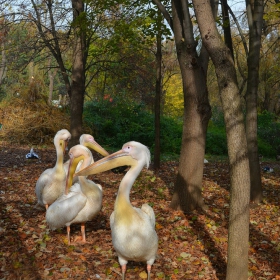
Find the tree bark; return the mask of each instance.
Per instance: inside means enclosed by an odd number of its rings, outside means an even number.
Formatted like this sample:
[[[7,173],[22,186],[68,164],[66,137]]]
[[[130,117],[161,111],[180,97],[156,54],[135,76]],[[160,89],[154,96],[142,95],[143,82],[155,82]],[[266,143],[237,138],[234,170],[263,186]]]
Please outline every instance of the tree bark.
[[[48,103],[51,107],[52,103],[52,101],[54,86],[54,79],[56,75],[58,69],[56,67],[54,71],[52,71],[51,66],[51,60],[53,59],[49,58],[48,65],[49,71],[48,69],[49,85],[49,90]]]
[[[202,184],[207,127],[211,114],[211,109],[208,98],[208,93],[206,81],[206,75],[201,61],[197,53],[193,30],[187,2],[183,0],[180,1],[176,0],[172,0],[172,18],[159,0],[152,0],[158,7],[173,31],[175,40],[177,55],[180,67],[183,82],[184,104],[183,126],[181,150],[178,171],[174,188],[174,192],[170,206],[174,209],[181,210],[185,212],[189,212],[197,208],[204,207],[202,196]]]
[[[161,100],[162,84],[162,73],[161,69],[162,61],[161,34],[160,28],[157,35],[157,41],[156,62],[156,83],[155,104],[155,139],[154,160],[154,169],[157,171],[160,167],[160,116],[161,112],[160,107]],[[159,27],[161,24],[161,16],[159,13]]]
[[[6,76],[7,68],[7,61],[5,47],[4,38],[3,41],[1,44],[2,51],[1,52],[2,56],[0,68],[0,83],[1,85],[3,81]]]
[[[230,202],[229,234],[228,249],[227,280],[248,280],[248,254],[249,232],[249,205],[250,187],[249,164],[245,129],[240,96],[237,83],[237,79],[233,61],[230,51],[223,42],[219,34],[212,14],[209,0],[193,0],[194,8],[196,17],[204,45],[208,51],[215,67],[224,114],[226,129],[231,181]]]
[[[246,131],[248,146],[248,151],[250,166],[250,178],[251,182],[250,197],[252,202],[257,203],[262,202],[262,190],[261,175],[258,150],[257,127],[257,102],[259,78],[259,64],[260,56],[261,38],[263,18],[264,4],[264,0],[253,0],[249,1],[246,1],[247,11],[247,15],[249,26],[249,54],[247,59],[248,71],[248,77],[246,97]]]
[[[224,38],[226,46],[230,49],[232,56],[232,57],[234,61],[234,56],[232,40],[230,22],[229,13],[228,9],[228,5],[227,0],[221,0],[222,11],[223,21]]]
[[[80,0],[72,0],[73,15],[74,41],[72,70],[71,83],[70,110],[70,123],[71,141],[69,145],[70,147],[77,144],[82,133],[83,120],[82,120],[85,89],[85,51],[86,45],[85,38],[85,33],[83,25],[80,17],[78,21],[78,18],[84,11],[84,1]]]
[[[206,137],[208,122],[211,116],[211,109],[209,104],[207,87],[206,82],[206,76],[196,50],[197,45],[193,36],[193,31],[188,8],[185,0],[181,1],[172,1],[172,13],[175,41],[178,59],[181,71],[183,83],[184,103],[184,119],[181,150],[178,171],[175,184],[174,192],[170,206],[174,209],[178,209],[189,212],[197,208],[204,207],[202,196],[202,184],[204,161]]]

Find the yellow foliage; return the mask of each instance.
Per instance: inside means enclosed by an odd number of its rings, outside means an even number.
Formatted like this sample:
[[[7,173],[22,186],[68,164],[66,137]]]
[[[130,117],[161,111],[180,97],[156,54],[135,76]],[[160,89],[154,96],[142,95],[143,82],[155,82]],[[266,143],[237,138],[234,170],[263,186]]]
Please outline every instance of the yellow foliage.
[[[169,79],[167,83],[165,83],[165,93],[166,91],[165,98],[164,113],[167,115],[174,117],[182,117],[183,115],[184,105],[183,90],[181,74],[176,74],[169,78]]]

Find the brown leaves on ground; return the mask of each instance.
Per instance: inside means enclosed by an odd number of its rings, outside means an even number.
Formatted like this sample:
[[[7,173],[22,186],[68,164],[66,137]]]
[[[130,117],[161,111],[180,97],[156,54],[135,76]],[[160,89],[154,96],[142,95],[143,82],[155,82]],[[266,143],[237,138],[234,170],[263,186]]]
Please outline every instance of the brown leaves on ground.
[[[0,175],[1,185],[0,189],[1,209],[0,234],[0,279],[108,279],[120,279],[120,269],[115,251],[112,246],[109,218],[112,211],[119,183],[124,176],[110,171],[90,177],[96,182],[101,184],[104,190],[102,211],[93,221],[86,223],[87,244],[67,245],[66,228],[50,231],[45,220],[45,212],[36,210],[35,183],[42,172],[47,168],[54,166],[55,152],[53,148],[35,149],[41,160],[26,160],[25,155],[31,150],[28,146],[10,147],[2,145],[0,149]],[[188,216],[179,211],[174,211],[169,208],[177,166],[176,161],[163,164],[157,176],[150,170],[143,170],[131,191],[131,203],[139,207],[148,201],[156,213],[156,228],[159,238],[159,248],[157,258],[152,268],[151,279],[226,279],[227,235],[229,208],[229,177],[228,166],[223,162],[211,162],[204,166],[203,197],[209,208],[208,213],[195,212]],[[279,184],[280,164],[274,163],[269,165],[275,172],[262,174],[264,193],[264,202],[251,210],[250,223],[249,279],[279,279],[280,244],[279,229],[280,220],[279,213]],[[147,279],[146,265],[142,263],[129,262],[125,279]],[[71,230],[72,241],[80,234],[80,225],[72,225]],[[262,167],[267,166],[262,162]]]

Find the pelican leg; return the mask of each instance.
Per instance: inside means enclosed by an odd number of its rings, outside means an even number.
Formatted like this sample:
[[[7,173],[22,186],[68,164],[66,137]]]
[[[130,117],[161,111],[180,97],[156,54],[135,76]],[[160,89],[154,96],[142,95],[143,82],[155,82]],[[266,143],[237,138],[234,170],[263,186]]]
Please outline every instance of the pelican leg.
[[[151,268],[152,266],[148,264],[147,265],[148,279],[149,280],[150,280],[150,276]]]
[[[85,228],[85,223],[81,223],[81,228],[82,238],[82,242],[86,243]]]
[[[70,239],[70,226],[67,226],[67,231],[68,245],[70,245],[71,244]]]
[[[125,264],[121,266],[122,272],[122,280],[125,280],[126,264]]]
[[[48,208],[48,204],[45,205],[46,211]]]

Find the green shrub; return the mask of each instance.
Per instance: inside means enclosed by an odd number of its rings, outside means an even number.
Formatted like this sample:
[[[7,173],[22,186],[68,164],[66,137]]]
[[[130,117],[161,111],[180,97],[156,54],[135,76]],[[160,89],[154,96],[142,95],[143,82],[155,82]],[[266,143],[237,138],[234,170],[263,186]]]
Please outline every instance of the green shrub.
[[[268,112],[264,112],[264,113],[258,115],[258,133],[259,143],[258,141],[259,149],[259,153],[266,157],[275,157],[275,156],[280,154],[280,128],[279,117],[273,114]]]
[[[261,155],[265,157],[275,157],[275,151],[272,146],[265,141],[259,138],[258,141],[258,149],[259,155]]]
[[[217,155],[227,155],[227,142],[225,128],[224,118],[222,109],[218,107],[213,107],[212,110],[212,116],[209,122],[208,127],[206,139],[206,148],[205,152],[206,154]]]
[[[93,130],[94,136],[102,145],[107,146],[113,150],[120,149],[124,143],[132,140],[141,142],[149,147],[152,153],[154,149],[154,115],[146,109],[143,103],[138,104],[127,100],[123,97],[119,97],[112,100],[108,99],[99,101],[86,102],[84,110],[84,123]],[[274,115],[266,112],[258,116],[258,139],[259,153],[266,157],[275,157],[276,154],[280,154],[280,126],[279,119]],[[221,110],[214,108],[212,116],[208,128],[206,142],[206,153],[214,155],[227,155],[227,142],[223,115]],[[165,116],[161,116],[161,153],[170,156],[180,154],[183,121],[177,119]]]
[[[138,104],[130,102],[118,102],[114,99],[113,103],[107,100],[88,102],[85,104],[84,115],[83,114],[85,124],[93,130],[94,136],[101,144],[109,146],[113,149],[119,149],[125,143],[132,140],[140,142],[148,146],[153,153],[154,147],[154,115],[145,109],[144,104]],[[161,121],[161,152],[180,153],[181,142],[182,124],[170,118],[162,116]]]
[[[219,155],[226,155],[227,153],[227,144],[226,133],[224,127],[217,127],[213,125],[209,125],[207,133],[206,142],[206,154]]]
[[[213,107],[212,108],[212,116],[210,121],[209,124],[213,124],[215,127],[224,128],[225,126],[223,111],[220,107],[215,107],[217,106]]]

